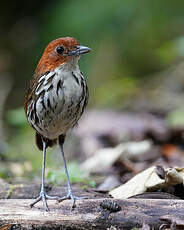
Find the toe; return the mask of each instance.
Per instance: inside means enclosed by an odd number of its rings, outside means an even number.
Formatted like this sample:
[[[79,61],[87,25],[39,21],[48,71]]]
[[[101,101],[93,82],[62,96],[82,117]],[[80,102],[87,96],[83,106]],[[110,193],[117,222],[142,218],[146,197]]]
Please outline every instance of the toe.
[[[76,203],[75,205],[76,200],[74,196],[71,196],[72,204],[72,209],[76,207]]]
[[[61,202],[67,199],[71,199],[70,198],[67,194],[67,196],[65,196],[61,198],[58,199],[58,202]]]
[[[45,210],[48,212],[49,210],[46,199],[45,195],[44,197],[43,195],[42,199]]]
[[[31,209],[36,203],[37,203],[41,200],[41,196],[39,196],[34,202],[30,204]]]

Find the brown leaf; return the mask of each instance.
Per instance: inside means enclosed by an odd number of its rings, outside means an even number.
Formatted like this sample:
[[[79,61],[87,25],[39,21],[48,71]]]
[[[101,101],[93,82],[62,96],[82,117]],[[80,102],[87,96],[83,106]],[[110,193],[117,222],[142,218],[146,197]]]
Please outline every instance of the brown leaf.
[[[12,224],[7,224],[5,225],[0,227],[0,230],[8,230],[8,229],[11,225]]]

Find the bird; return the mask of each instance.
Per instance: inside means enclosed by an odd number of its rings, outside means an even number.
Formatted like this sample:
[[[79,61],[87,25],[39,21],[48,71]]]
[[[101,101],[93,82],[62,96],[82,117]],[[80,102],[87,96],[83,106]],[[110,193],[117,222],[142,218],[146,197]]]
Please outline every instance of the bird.
[[[62,37],[64,38],[59,38],[49,43],[45,49],[41,58],[30,81],[29,87],[24,102],[24,108],[28,123],[35,129],[35,139],[37,147],[43,152],[42,172],[41,183],[41,190],[39,196],[29,205],[32,207],[41,200],[45,210],[49,212],[49,208],[47,202],[48,199],[56,199],[60,202],[66,199],[71,199],[73,209],[76,205],[76,200],[81,199],[81,197],[74,196],[72,189],[64,153],[64,149],[63,145],[68,131],[76,126],[86,107],[88,102],[88,87],[85,79],[79,67],[78,62],[81,56],[91,51],[90,47],[82,46],[74,37]],[[66,177],[68,192],[66,196],[62,197],[48,196],[45,190],[45,175],[46,153],[47,148],[55,145],[59,143],[62,158],[64,165]]]

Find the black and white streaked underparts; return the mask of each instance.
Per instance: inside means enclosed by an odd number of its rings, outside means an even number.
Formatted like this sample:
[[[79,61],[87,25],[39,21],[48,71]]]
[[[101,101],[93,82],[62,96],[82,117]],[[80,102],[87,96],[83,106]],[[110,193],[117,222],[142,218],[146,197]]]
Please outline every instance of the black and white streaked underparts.
[[[78,65],[74,66],[74,68],[70,69],[63,65],[61,65],[54,70],[47,72],[38,79],[38,82],[34,90],[35,100],[29,100],[27,108],[27,112],[28,122],[36,129],[38,133],[51,140],[57,138],[59,135],[64,134],[71,128],[75,125],[81,116],[87,104],[88,98],[88,90],[85,79],[79,69]]]

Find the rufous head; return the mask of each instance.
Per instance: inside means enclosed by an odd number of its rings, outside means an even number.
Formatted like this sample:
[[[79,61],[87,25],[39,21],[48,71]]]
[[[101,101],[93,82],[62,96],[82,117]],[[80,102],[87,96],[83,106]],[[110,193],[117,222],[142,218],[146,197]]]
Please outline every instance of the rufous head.
[[[89,52],[92,50],[89,48],[84,46],[80,46],[79,42],[74,38],[70,37],[65,37],[63,38],[59,38],[49,43],[45,50],[39,62],[35,72],[38,76],[39,75],[46,73],[44,72],[51,71],[56,68],[62,64],[69,62],[70,60],[75,58],[78,60],[80,56],[81,55]]]

